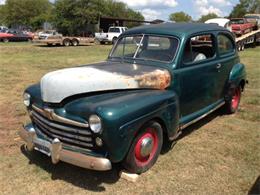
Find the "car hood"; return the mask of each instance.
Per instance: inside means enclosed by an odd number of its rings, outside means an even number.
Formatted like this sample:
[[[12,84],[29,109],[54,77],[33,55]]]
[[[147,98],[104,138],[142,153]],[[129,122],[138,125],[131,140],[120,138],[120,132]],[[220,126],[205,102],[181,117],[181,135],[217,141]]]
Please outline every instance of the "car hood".
[[[41,96],[44,102],[55,103],[59,103],[66,98],[75,95],[87,93],[92,92],[96,92],[112,90],[139,89],[163,89],[167,88],[170,84],[171,79],[169,71],[165,69],[153,66],[113,62],[107,62],[99,63],[91,65],[83,66],[78,67],[59,70],[46,74],[41,80]]]

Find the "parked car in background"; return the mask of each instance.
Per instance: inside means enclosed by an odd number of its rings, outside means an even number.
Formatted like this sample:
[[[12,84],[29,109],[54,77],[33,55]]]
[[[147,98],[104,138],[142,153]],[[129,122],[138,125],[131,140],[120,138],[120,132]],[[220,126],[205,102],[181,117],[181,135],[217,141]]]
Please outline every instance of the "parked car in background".
[[[33,37],[20,31],[14,30],[8,30],[8,31],[4,33],[0,33],[0,40],[4,42],[15,41],[13,42],[26,41],[32,41]]]
[[[207,24],[216,24],[225,28],[229,30],[229,31],[233,31],[232,30],[230,23],[230,20],[225,18],[213,18],[215,19],[210,19],[204,22]]]
[[[230,21],[231,26],[232,30],[232,31],[236,36],[240,36],[250,32],[253,30],[254,26],[253,24],[249,22],[244,18],[234,18],[230,19]]]
[[[108,33],[100,32],[102,33],[95,33],[95,39],[99,41],[101,44],[110,43],[114,44],[118,37],[127,30],[127,27],[122,27],[116,26],[118,27],[110,27],[108,31]]]
[[[185,128],[211,113],[222,106],[226,113],[235,113],[238,109],[241,95],[246,83],[246,75],[245,66],[240,62],[233,34],[225,28],[216,25],[184,23],[165,23],[134,28],[125,32],[119,37],[105,62],[54,71],[43,76],[40,83],[28,87],[24,93],[24,103],[28,111],[31,121],[19,134],[26,143],[28,151],[37,150],[51,157],[53,163],[64,161],[85,168],[103,171],[111,169],[113,163],[122,163],[127,170],[134,173],[141,173],[146,171],[154,165],[161,151],[163,144],[167,144],[168,140],[175,140]],[[208,38],[204,42],[204,37]]]
[[[4,32],[8,31],[8,28],[5,26],[0,26],[0,32]]]
[[[260,14],[246,14],[245,17],[246,18],[248,22],[252,23],[254,26],[254,30],[260,29]]]
[[[50,36],[51,36],[54,37],[52,36],[58,37],[63,35],[59,33],[55,30],[46,30],[48,31],[39,32],[38,35],[38,39],[46,39]]]

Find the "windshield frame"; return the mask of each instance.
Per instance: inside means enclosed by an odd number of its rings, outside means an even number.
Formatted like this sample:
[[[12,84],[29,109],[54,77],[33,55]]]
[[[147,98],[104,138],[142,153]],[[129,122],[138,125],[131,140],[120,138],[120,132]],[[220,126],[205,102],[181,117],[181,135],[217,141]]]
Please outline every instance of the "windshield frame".
[[[132,60],[135,62],[136,60],[140,61],[144,61],[146,62],[150,61],[153,62],[157,62],[165,64],[171,64],[175,61],[177,54],[179,51],[180,44],[180,40],[177,36],[169,35],[155,34],[151,34],[145,33],[147,34],[142,33],[144,34],[130,34],[124,35],[119,37],[110,52],[108,57],[109,61],[111,59],[118,59],[122,61],[127,60]],[[176,39],[177,41],[177,47],[175,52],[171,60],[172,61],[164,61],[153,59],[135,58],[137,52],[138,52],[140,45],[138,46],[135,52],[134,57],[113,57],[112,55],[114,52],[116,48],[118,41],[118,40],[122,39],[126,37],[133,37],[136,36],[142,36],[140,43],[143,41],[144,37],[147,36],[161,37],[165,38],[169,38]]]

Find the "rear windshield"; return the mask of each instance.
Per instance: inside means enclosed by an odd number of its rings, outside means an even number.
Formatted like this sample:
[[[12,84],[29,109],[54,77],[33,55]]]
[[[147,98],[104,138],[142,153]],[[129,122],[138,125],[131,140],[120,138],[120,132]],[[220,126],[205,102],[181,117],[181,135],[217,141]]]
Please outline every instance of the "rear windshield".
[[[109,32],[113,32],[120,33],[120,29],[118,28],[109,28]]]
[[[252,19],[260,19],[260,16],[245,16],[245,18]]]
[[[229,22],[232,24],[244,24],[244,20],[242,19],[233,19]]]

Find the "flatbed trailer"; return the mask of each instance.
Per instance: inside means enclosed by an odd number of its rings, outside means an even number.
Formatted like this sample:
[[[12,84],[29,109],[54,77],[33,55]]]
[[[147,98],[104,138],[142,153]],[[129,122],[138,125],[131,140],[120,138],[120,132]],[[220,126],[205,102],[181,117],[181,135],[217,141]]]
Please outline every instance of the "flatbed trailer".
[[[33,40],[34,43],[38,43],[47,44],[49,46],[56,45],[71,46],[86,45],[90,45],[95,43],[95,39],[92,37],[64,37],[58,36],[60,37],[49,37],[45,39],[39,39]]]
[[[239,37],[238,37],[235,39],[238,51],[243,51],[245,49],[245,45],[247,45],[252,44],[250,45],[254,46],[258,43],[260,42],[260,29],[254,31],[252,31]]]

